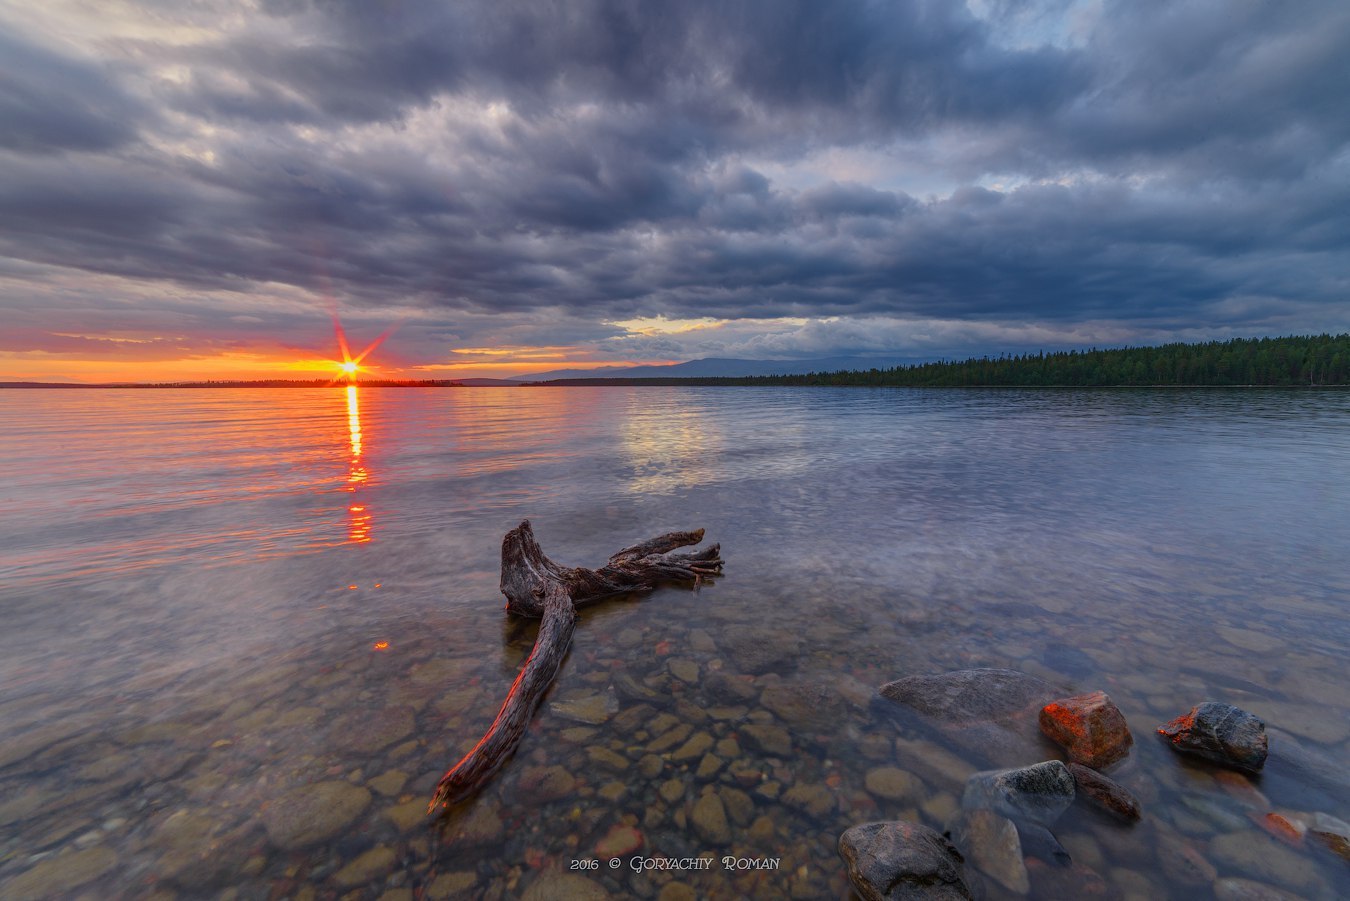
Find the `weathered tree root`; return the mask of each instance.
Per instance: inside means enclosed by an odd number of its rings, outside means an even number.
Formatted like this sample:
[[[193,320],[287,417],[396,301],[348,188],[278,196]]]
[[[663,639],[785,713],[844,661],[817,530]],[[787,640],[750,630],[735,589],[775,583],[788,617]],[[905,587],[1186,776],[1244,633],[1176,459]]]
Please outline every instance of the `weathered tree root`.
[[[544,555],[527,520],[503,537],[500,589],[507,599],[506,610],[515,615],[543,618],[534,647],[491,726],[476,746],[441,778],[427,812],[441,811],[473,794],[509,759],[523,735],[534,712],[555,677],[569,647],[576,620],[576,607],[618,593],[650,589],[659,584],[671,582],[692,583],[696,588],[704,578],[720,573],[723,564],[718,544],[696,552],[674,553],[676,549],[700,543],[704,530],[670,533],[616,552],[604,567],[597,570],[559,566]]]

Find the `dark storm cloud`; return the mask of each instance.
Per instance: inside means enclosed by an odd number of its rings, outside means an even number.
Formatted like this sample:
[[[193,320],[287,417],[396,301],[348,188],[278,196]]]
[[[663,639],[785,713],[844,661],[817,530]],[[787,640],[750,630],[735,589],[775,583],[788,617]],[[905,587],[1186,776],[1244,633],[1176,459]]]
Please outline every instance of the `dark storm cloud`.
[[[64,150],[107,151],[129,142],[135,135],[134,121],[146,117],[145,107],[114,85],[106,68],[76,60],[19,39],[0,30],[0,148],[31,154],[58,152]]]
[[[880,317],[1064,325],[1105,319],[1146,328],[1253,327],[1321,328],[1343,316],[1350,277],[1350,107],[1350,8],[1342,4],[1086,3],[920,2],[562,3],[324,2],[277,0],[244,22],[204,5],[162,8],[155,21],[191,16],[195,37],[171,41],[152,31],[87,42],[78,58],[18,29],[0,40],[0,252],[15,259],[211,295],[197,321],[228,323],[243,299],[279,288],[335,298],[351,311],[418,310],[406,340],[469,342],[552,331],[581,341],[582,323],[660,315],[673,318]],[[615,329],[591,325],[596,342]]]

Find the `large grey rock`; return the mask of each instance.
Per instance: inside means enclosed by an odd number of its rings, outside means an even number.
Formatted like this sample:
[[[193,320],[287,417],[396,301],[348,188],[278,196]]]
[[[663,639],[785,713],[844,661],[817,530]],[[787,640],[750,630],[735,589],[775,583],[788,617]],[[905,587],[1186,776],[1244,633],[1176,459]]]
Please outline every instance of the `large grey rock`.
[[[1055,747],[1041,732],[1038,720],[1041,707],[1069,693],[1067,689],[1017,671],[998,669],[971,669],[932,675],[907,677],[884,685],[880,690],[880,696],[916,711],[951,743],[993,766],[1015,766],[1046,758]]]
[[[1264,723],[1252,714],[1234,706],[1206,700],[1188,712],[1157,729],[1159,733],[1167,737],[1174,749],[1193,754],[1245,771],[1255,773],[1261,771],[1267,756],[1267,741]]]
[[[1075,797],[1075,780],[1061,761],[1052,760],[1021,768],[980,772],[972,775],[967,782],[962,804],[967,809],[988,809],[1015,820],[1023,820],[1044,825],[1054,822],[1072,803]]]
[[[839,838],[838,851],[845,863],[852,886],[864,901],[968,901],[973,897],[964,874],[964,859],[949,840],[932,829],[918,824],[902,822],[877,822],[850,827]]]
[[[1002,669],[970,669],[934,675],[908,677],[888,683],[879,690],[883,697],[912,707],[922,713],[948,723],[959,724],[1003,720],[1034,707],[1038,714],[1041,707],[1066,694],[1065,690],[1036,677],[1015,671]]]

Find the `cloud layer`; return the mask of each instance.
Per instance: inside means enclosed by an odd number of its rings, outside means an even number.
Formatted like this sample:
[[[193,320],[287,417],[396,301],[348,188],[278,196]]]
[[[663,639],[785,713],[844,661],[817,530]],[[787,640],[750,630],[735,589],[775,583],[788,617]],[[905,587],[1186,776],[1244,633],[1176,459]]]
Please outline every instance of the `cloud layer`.
[[[392,365],[445,365],[482,358],[462,348],[550,348],[562,359],[675,359],[706,355],[808,356],[854,352],[944,353],[1350,328],[1350,52],[1350,8],[1343,3],[1093,2],[752,2],[704,3],[357,0],[105,4],[91,17],[80,0],[0,8],[0,314],[7,322],[0,353],[209,355],[230,348],[286,353],[324,347],[329,303],[359,332],[403,323],[386,348]],[[651,334],[614,323],[654,319],[715,321]]]

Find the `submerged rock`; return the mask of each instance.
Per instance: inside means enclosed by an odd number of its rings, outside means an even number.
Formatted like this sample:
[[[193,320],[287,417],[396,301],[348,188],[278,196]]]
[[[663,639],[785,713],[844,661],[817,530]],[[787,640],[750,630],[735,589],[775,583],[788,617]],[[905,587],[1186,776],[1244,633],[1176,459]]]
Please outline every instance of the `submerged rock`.
[[[1062,694],[1062,690],[1039,678],[1015,671],[1000,669],[971,669],[933,675],[908,677],[883,685],[880,691],[883,697],[912,707],[920,712],[946,722],[959,724],[1002,719],[1033,706],[1040,707]]]
[[[1326,813],[1317,812],[1311,815],[1304,823],[1307,831],[1345,861],[1350,862],[1350,824]]]
[[[1015,671],[999,669],[972,669],[925,676],[913,676],[886,684],[880,690],[881,697],[909,707],[931,720],[946,739],[995,766],[1014,766],[1047,757],[1049,748],[1036,722],[1040,709],[1050,702],[1067,694],[1066,690],[1036,677]]]
[[[721,846],[730,843],[731,834],[724,805],[720,797],[715,793],[708,793],[699,798],[692,809],[691,820],[695,830],[701,839],[711,844]]]
[[[1122,713],[1103,691],[1095,691],[1090,693],[1057,700],[1043,707],[1039,715],[1039,723],[1044,734],[1065,748],[1073,762],[1097,769],[1107,766],[1125,757],[1134,741]]]
[[[366,809],[372,798],[369,790],[339,781],[329,781],[302,786],[283,795],[272,802],[263,814],[263,825],[272,843],[285,850],[292,850],[331,838],[344,830]]]
[[[975,867],[1009,890],[1018,894],[1026,894],[1030,888],[1029,877],[1023,859],[1022,846],[1018,831],[1012,821],[989,810],[973,810],[964,812],[953,829],[953,839],[966,851]]]
[[[1267,756],[1267,741],[1264,723],[1252,714],[1231,705],[1208,701],[1195,706],[1191,711],[1158,728],[1158,732],[1168,738],[1173,748],[1252,773],[1261,771]]]
[[[1251,880],[1235,878],[1218,879],[1213,885],[1216,901],[1300,901],[1300,897],[1269,885]]]
[[[974,773],[968,780],[962,802],[966,809],[989,809],[1013,819],[1021,819],[1044,825],[1054,822],[1073,802],[1075,795],[1075,780],[1063,763],[1057,759],[1022,768]]]
[[[860,897],[867,901],[968,901],[973,897],[964,873],[962,856],[950,841],[932,829],[918,824],[901,822],[877,822],[852,827],[839,836],[838,851],[845,863],[850,881]]]
[[[1069,763],[1067,768],[1074,779],[1078,790],[1099,807],[1127,821],[1138,821],[1141,817],[1141,807],[1139,801],[1125,788],[1097,771],[1077,763]]]

